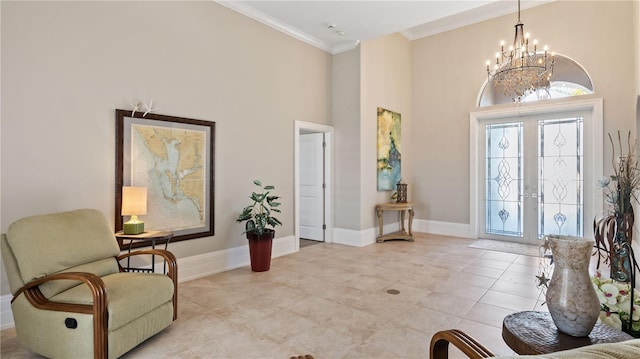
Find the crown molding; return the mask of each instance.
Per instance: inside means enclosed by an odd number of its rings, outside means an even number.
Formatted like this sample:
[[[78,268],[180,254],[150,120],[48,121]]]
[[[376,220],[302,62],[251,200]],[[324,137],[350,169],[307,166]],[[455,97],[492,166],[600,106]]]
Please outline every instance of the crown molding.
[[[336,45],[331,49],[330,53],[333,55],[351,50],[357,48],[361,41],[357,40],[353,40],[355,41],[350,41],[342,43],[343,44]]]
[[[225,1],[215,0],[215,2],[230,9],[255,20],[290,36],[329,53],[333,53],[331,46],[324,42],[298,29],[280,21],[254,8],[239,1]]]
[[[427,24],[419,25],[401,32],[406,37],[411,41],[448,31],[477,23],[502,16],[512,14],[517,12],[517,5],[510,3],[506,4],[502,1],[495,1],[486,5],[447,17],[433,21]],[[526,1],[522,3],[521,11],[553,2],[558,0],[536,0],[534,1]]]

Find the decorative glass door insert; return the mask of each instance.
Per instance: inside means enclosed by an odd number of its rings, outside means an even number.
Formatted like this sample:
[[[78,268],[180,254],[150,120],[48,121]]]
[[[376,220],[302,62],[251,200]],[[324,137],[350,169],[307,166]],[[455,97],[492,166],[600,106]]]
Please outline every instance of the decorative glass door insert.
[[[583,143],[582,139],[583,127],[583,117],[576,117],[538,121],[538,144],[539,178],[540,192],[538,208],[538,239],[547,234],[553,234],[577,236],[583,236],[583,214],[584,210],[583,175]]]
[[[486,207],[486,222],[485,233],[504,236],[523,237],[523,184],[524,180],[523,157],[523,132],[524,126],[523,122],[486,125],[486,179],[485,183],[486,195],[485,201]]]
[[[501,239],[534,243],[547,234],[556,234],[582,236],[583,230],[583,140],[583,117],[550,118],[529,118],[519,121],[504,121],[485,124],[485,142],[484,161],[485,165],[484,196],[484,235],[488,238]]]

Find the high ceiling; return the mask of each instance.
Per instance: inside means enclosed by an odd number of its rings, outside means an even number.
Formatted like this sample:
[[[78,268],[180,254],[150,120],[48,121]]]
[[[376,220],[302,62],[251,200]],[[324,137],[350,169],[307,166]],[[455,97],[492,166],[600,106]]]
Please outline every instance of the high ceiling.
[[[223,5],[326,51],[334,54],[354,48],[360,42],[398,32],[412,40],[504,15],[517,12],[518,1],[504,0],[486,0],[482,1],[468,0],[376,1],[217,1]],[[521,9],[529,8],[547,3],[554,0],[522,0]]]

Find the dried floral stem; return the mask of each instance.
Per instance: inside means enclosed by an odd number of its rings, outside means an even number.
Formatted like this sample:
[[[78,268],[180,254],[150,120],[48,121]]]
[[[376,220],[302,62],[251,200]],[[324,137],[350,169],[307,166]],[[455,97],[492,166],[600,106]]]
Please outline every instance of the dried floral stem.
[[[631,140],[631,131],[628,132],[626,153],[624,152],[623,143],[619,130],[617,134],[618,140],[618,145],[617,147],[610,133],[608,135],[612,150],[612,166],[614,173],[610,178],[617,182],[615,191],[611,192],[611,203],[614,204],[614,211],[621,213],[632,213],[631,198],[638,200],[636,192],[640,189],[640,171],[636,154],[636,142]]]

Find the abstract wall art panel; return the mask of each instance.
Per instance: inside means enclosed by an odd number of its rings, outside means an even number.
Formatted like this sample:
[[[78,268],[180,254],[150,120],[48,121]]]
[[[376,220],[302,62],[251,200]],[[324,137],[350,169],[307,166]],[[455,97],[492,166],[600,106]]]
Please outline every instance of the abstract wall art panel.
[[[401,114],[379,107],[377,109],[377,191],[395,190],[397,184],[401,179]]]

